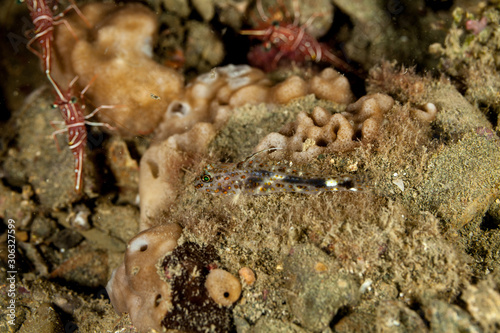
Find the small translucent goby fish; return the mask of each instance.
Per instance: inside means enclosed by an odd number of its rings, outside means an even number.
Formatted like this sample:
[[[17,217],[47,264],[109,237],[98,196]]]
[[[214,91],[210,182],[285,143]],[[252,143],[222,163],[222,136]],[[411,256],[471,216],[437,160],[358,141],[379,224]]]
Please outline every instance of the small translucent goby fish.
[[[236,195],[241,193],[245,193],[255,195],[262,195],[287,192],[306,193],[310,194],[329,191],[360,191],[364,189],[361,182],[353,176],[346,175],[331,177],[323,177],[302,172],[292,168],[288,162],[281,162],[263,163],[255,158],[256,154],[275,149],[269,149],[252,154],[240,163],[224,163],[217,165],[208,165],[200,176],[195,180],[195,188],[200,191],[215,194],[227,194]]]

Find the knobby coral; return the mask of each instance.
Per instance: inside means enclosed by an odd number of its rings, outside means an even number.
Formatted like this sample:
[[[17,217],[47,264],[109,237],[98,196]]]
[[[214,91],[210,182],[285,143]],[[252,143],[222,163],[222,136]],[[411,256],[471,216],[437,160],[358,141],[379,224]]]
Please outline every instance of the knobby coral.
[[[261,71],[246,65],[227,65],[227,66],[215,68],[211,71],[198,77],[186,86],[185,90],[168,107],[163,121],[158,128],[156,139],[161,140],[173,134],[182,133],[196,123],[201,121],[214,123],[219,128],[230,115],[233,109],[247,104],[272,103],[285,104],[296,98],[312,93],[319,98],[342,104],[347,104],[353,100],[353,95],[349,82],[346,77],[331,68],[327,68],[307,81],[297,76],[292,76],[277,84],[273,85],[270,79]]]
[[[291,159],[302,162],[308,161],[322,153],[346,152],[353,149],[363,143],[370,143],[376,140],[380,126],[384,118],[384,114],[392,108],[394,101],[391,97],[383,94],[375,94],[362,97],[354,103],[347,106],[345,112],[332,114],[317,105],[309,115],[305,112],[300,112],[295,121],[286,125],[277,133],[271,133],[262,139],[254,150],[258,151],[271,148],[282,148],[272,154],[277,158],[283,158],[284,154],[289,154]],[[357,141],[358,136],[362,141]]]

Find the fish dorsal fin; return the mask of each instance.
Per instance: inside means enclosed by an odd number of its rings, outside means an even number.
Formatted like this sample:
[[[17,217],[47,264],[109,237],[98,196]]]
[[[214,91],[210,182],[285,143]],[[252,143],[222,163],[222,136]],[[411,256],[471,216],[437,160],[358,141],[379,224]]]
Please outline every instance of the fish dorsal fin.
[[[284,148],[267,148],[254,153],[249,156],[242,161],[237,163],[236,167],[237,169],[241,169],[247,167],[249,167],[252,163],[255,157],[265,152],[273,151],[277,150],[281,150]]]

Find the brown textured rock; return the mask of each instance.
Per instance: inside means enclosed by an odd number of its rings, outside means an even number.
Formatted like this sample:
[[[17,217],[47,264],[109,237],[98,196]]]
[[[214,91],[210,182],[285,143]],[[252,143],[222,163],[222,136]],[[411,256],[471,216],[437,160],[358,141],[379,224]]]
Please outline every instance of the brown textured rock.
[[[471,285],[467,287],[461,298],[465,301],[467,309],[472,316],[481,326],[485,331],[492,332],[497,330],[500,325],[500,294],[490,285],[485,280],[477,285]]]
[[[421,317],[414,311],[407,307],[404,303],[397,301],[389,301],[381,303],[377,310],[376,326],[377,332],[427,332],[429,331]]]
[[[304,327],[312,331],[320,331],[326,329],[333,317],[341,307],[354,305],[359,300],[359,285],[351,276],[338,270],[338,263],[319,249],[311,245],[298,245],[290,250],[290,254],[285,258],[284,272],[288,282],[288,286],[291,291],[289,298],[290,309]],[[319,265],[325,268],[319,270],[314,268]]]
[[[490,206],[499,195],[498,187],[500,183],[500,166],[498,162],[500,158],[500,152],[495,138],[474,134],[469,134],[456,143],[447,146],[429,160],[427,173],[425,182],[421,185],[419,200],[432,209],[454,229],[458,230],[470,222],[474,221],[479,223]],[[451,188],[448,184],[454,184]]]
[[[21,327],[18,332],[21,333],[29,333],[33,332],[46,333],[63,333],[64,331],[63,325],[61,320],[59,316],[54,307],[47,303],[42,303],[37,309],[35,313],[31,315],[31,317],[26,320]]]

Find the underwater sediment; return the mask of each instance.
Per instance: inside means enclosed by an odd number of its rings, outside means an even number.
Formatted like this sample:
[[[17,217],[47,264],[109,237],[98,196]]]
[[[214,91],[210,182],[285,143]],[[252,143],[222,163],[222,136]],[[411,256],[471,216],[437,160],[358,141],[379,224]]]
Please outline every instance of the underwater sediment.
[[[143,3],[79,3],[54,22],[53,41],[47,38],[49,29],[29,14],[46,1],[11,6],[11,16],[0,20],[6,39],[2,43],[2,65],[9,77],[2,85],[5,111],[2,115],[0,205],[2,278],[9,283],[2,285],[2,331],[85,332],[400,332],[498,331],[500,327],[500,159],[498,73],[499,2],[458,1],[375,2],[367,1],[151,1]],[[81,107],[83,121],[61,120],[60,111],[73,115],[71,107]],[[67,133],[73,128],[85,128],[86,140],[81,146]],[[36,26],[31,36],[15,25],[14,17]],[[83,175],[82,189],[75,189],[75,170]],[[59,8],[49,7],[54,17],[68,5],[60,2]],[[74,149],[84,149],[84,159],[75,158]],[[58,95],[57,86],[75,98]],[[50,66],[43,55],[50,51]]]

